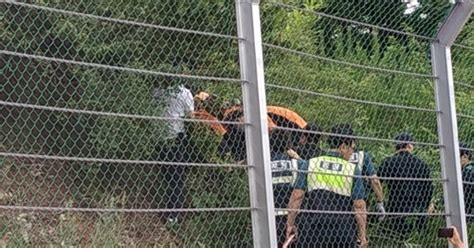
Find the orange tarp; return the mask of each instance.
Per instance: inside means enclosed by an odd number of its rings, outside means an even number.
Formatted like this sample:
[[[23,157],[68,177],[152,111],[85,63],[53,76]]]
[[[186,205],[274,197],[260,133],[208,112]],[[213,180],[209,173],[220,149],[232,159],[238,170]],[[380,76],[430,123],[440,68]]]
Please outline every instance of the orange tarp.
[[[235,105],[233,106],[232,106],[224,110],[223,113],[224,118],[228,116],[232,113],[236,111],[242,111],[242,109],[240,105]]]
[[[193,117],[197,119],[206,120],[211,122],[206,122],[204,123],[208,124],[215,133],[221,136],[225,134],[226,133],[226,129],[218,122],[219,120],[215,117],[210,114],[206,111],[200,110],[202,111],[193,112]]]
[[[267,113],[278,115],[294,123],[300,128],[304,128],[306,127],[307,123],[304,119],[295,112],[286,108],[274,106],[267,106]]]
[[[274,106],[267,106],[267,113],[277,115],[282,117],[286,119],[291,122],[295,123],[298,127],[302,128],[306,128],[307,123],[304,119],[295,112],[286,108],[282,107]],[[223,113],[224,117],[228,116],[232,113],[238,111],[242,111],[242,110],[241,106],[237,105],[225,109]],[[269,129],[276,127],[277,125],[269,116],[267,119]],[[240,121],[243,122],[243,116],[236,121]]]

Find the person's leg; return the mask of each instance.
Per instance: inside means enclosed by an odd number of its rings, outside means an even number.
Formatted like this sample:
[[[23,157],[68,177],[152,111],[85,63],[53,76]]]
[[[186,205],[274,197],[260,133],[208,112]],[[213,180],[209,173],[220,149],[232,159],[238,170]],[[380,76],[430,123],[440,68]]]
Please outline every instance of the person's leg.
[[[175,165],[170,167],[168,178],[169,186],[170,198],[168,202],[168,208],[171,209],[179,209],[183,208],[184,204],[184,201],[185,197],[183,193],[184,189],[184,167],[180,165]],[[176,217],[178,216],[177,212],[175,212],[170,216],[172,217]]]
[[[296,242],[291,247],[303,248],[322,247],[329,247],[326,238],[327,223],[323,215],[321,214],[302,213],[299,217],[298,226],[298,236]]]
[[[180,209],[184,207],[185,197],[184,193],[185,181],[185,165],[181,164],[180,163],[186,163],[188,159],[186,159],[187,157],[185,137],[180,134],[177,138],[175,144],[174,148],[169,157],[169,162],[179,163],[179,164],[168,165],[166,172],[165,179],[168,184],[167,197],[168,195],[167,208],[170,209]],[[178,212],[172,212],[169,216],[169,218],[174,218],[178,217]]]
[[[150,187],[144,189],[146,195],[152,200],[151,204],[152,208],[163,208],[168,207],[168,203],[170,200],[171,195],[170,188],[170,170],[169,165],[155,164],[144,166],[143,170],[146,178],[147,183]],[[162,144],[155,146],[155,151],[153,155],[153,159],[159,162],[168,162],[171,160],[174,147],[169,146],[165,146]],[[173,140],[169,141],[165,141],[164,143],[171,143],[171,146],[174,141]]]
[[[335,228],[332,230],[338,230],[333,234],[336,238],[334,247],[342,248],[349,247],[357,247],[357,232],[358,234],[357,226],[353,215],[340,215],[335,220]]]

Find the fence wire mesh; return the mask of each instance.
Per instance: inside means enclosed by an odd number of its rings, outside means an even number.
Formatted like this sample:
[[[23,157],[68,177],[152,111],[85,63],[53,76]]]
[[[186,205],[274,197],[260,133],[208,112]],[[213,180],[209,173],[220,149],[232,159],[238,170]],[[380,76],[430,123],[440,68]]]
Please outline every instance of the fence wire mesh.
[[[252,242],[247,172],[249,166],[240,161],[245,159],[244,136],[240,135],[240,140],[228,138],[226,132],[241,133],[245,124],[242,119],[223,121],[223,110],[239,103],[241,88],[238,57],[234,1],[218,2],[140,1],[142,2],[85,1],[37,1],[1,3],[2,124],[1,149],[2,160],[1,187],[2,242],[8,246],[64,245],[69,246],[154,246],[169,244],[180,246],[249,246]]]
[[[433,1],[429,3],[393,1],[264,1],[261,6],[267,99],[269,105],[285,106],[299,114],[308,122],[307,126],[281,128],[277,130],[300,134],[302,137],[279,142],[283,149],[278,149],[276,138],[272,139],[274,131],[270,134],[270,151],[274,160],[274,182],[277,229],[280,243],[284,241],[288,227],[286,223],[295,225],[298,233],[295,245],[305,247],[352,247],[357,243],[368,241],[369,247],[434,247],[447,245],[433,235],[439,226],[443,226],[445,214],[440,160],[436,118],[437,113],[430,56],[430,46],[439,25],[452,5],[447,1]],[[304,161],[296,162],[287,157],[286,166],[297,172],[284,174],[281,155],[287,148],[293,148]],[[349,148],[352,140],[355,145],[354,154],[344,154],[343,149]],[[301,210],[296,217],[290,213],[293,207]],[[359,168],[354,168],[344,160],[344,155]],[[351,139],[336,139],[333,134]],[[342,129],[341,122],[348,125],[346,130]],[[286,191],[294,192],[291,199]]]
[[[242,87],[239,65],[239,42],[246,38],[237,36],[235,1],[170,1],[36,1],[0,1],[1,68],[0,205],[0,243],[9,246],[92,246],[250,247],[253,242],[249,174],[253,166],[246,163],[246,119],[243,112]],[[438,29],[453,5],[448,0],[352,1],[283,1],[267,0],[260,3],[271,163],[277,239],[280,247],[292,222],[299,233],[292,247],[349,247],[368,242],[369,247],[444,247],[446,241],[436,238],[437,228],[445,226],[447,214],[443,200],[443,185],[447,180],[441,174],[439,137],[430,48]],[[463,155],[469,159],[474,147],[473,70],[473,23],[472,19],[452,48],[459,134]],[[474,196],[474,177],[465,176],[472,165],[463,168],[466,209],[472,208]],[[472,223],[469,238],[474,238]]]
[[[474,147],[474,75],[472,72],[472,64],[474,60],[474,34],[473,36],[474,23],[471,19],[466,25],[463,31],[458,37],[457,41],[452,48],[452,55],[455,84],[456,105],[458,113],[458,124],[462,173],[464,192],[465,209],[468,225],[469,238],[474,240],[474,226],[473,222],[474,218],[474,165],[473,163]]]

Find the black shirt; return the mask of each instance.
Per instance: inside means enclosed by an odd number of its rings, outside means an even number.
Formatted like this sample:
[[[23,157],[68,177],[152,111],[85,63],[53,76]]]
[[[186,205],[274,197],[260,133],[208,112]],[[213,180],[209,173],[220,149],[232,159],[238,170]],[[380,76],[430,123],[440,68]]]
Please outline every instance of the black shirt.
[[[433,192],[433,188],[432,181],[420,181],[415,179],[420,178],[430,178],[430,169],[427,164],[416,156],[406,151],[401,151],[391,157],[386,158],[382,163],[378,174],[382,177],[409,178],[414,178],[414,180],[382,180],[388,187],[387,211],[392,212],[403,212],[407,213],[420,212],[425,212],[429,206]]]
[[[299,145],[296,149],[297,154],[304,160],[310,160],[311,158],[315,158],[320,156],[322,153],[321,149],[318,146],[318,144],[312,143],[307,143],[303,145]]]

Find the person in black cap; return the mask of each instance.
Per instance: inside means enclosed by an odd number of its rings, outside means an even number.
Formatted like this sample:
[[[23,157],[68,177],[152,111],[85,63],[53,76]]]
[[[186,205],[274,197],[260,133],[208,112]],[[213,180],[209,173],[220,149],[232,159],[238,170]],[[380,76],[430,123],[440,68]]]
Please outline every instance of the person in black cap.
[[[464,190],[465,210],[466,214],[473,215],[474,213],[474,163],[472,160],[472,155],[473,153],[469,145],[462,143],[459,144],[460,150],[462,172],[463,186]],[[472,217],[467,219],[470,221],[474,220]]]
[[[408,133],[401,133],[395,137],[396,142],[396,154],[383,160],[379,171],[380,177],[388,177],[408,179],[410,178],[413,180],[383,180],[387,187],[389,196],[386,202],[386,206],[387,212],[400,213],[422,213],[427,211],[433,194],[433,186],[431,181],[422,181],[416,179],[429,179],[431,174],[429,166],[422,160],[413,154],[414,149],[413,136]],[[412,230],[422,230],[426,223],[426,218],[423,216],[413,219],[409,216],[393,216],[386,221],[387,227],[395,233],[399,234],[397,238],[407,239]]]
[[[301,135],[299,135],[299,139],[298,144],[296,148],[296,153],[300,155],[302,159],[307,160],[311,159],[312,158],[318,157],[321,153],[322,152],[319,146],[319,142],[322,135],[316,132],[321,132],[321,129],[317,126],[316,125],[311,123],[311,124],[306,125],[305,130],[310,132],[297,133]]]

